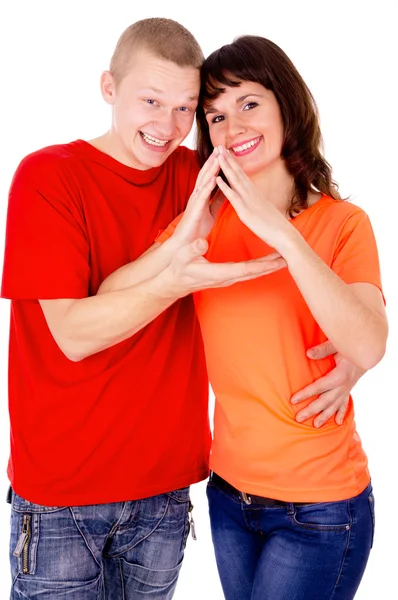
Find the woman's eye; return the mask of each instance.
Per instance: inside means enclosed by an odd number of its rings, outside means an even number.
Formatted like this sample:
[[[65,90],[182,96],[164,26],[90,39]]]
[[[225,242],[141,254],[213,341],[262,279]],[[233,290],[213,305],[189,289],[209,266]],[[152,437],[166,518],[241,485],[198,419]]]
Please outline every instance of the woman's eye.
[[[211,119],[211,123],[214,124],[218,123],[224,120],[224,116],[222,115],[218,115]]]
[[[246,104],[245,104],[243,108],[243,110],[250,110],[258,106],[258,103],[256,102],[250,102]]]
[[[155,105],[156,103],[156,101],[152,99],[148,99],[144,100],[147,101],[145,102],[151,105]]]

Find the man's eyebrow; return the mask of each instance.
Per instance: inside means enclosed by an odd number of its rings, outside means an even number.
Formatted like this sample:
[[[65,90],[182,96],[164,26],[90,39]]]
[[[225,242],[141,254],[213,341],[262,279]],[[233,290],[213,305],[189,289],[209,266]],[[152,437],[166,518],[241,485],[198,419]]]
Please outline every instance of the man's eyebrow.
[[[165,93],[164,90],[154,87],[150,87],[142,90],[141,91],[142,94],[147,93],[153,93],[161,95]],[[190,96],[189,95],[188,100],[194,102],[198,102],[198,95],[194,95],[196,96]]]
[[[153,87],[149,87],[141,90],[141,93],[145,93],[152,92],[156,94],[163,94],[164,92],[163,90]]]
[[[244,95],[237,98],[236,100],[236,104],[238,104],[242,102],[249,97],[258,97],[260,98],[264,96],[260,94],[250,93],[249,93]],[[209,107],[209,108],[205,110],[205,116],[219,112],[216,108],[212,107]]]

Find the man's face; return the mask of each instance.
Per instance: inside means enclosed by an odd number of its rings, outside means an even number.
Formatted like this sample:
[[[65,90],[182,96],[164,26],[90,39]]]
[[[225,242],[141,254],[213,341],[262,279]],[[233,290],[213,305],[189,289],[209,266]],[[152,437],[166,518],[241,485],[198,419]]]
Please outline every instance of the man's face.
[[[191,130],[197,105],[200,85],[199,70],[193,67],[181,67],[169,61],[157,57],[145,50],[140,50],[133,58],[127,73],[117,85],[112,84],[112,93],[106,99],[113,107],[112,129],[110,133],[111,153],[114,158],[127,165],[140,170],[146,170],[161,165],[182,142]]]

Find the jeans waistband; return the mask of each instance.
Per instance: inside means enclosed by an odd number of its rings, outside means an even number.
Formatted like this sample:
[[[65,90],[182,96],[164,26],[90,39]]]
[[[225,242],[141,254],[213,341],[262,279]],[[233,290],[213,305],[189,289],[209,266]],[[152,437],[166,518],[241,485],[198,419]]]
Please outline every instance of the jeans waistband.
[[[284,507],[293,503],[288,502],[243,492],[237,489],[214,472],[212,472],[210,478],[212,483],[221,490],[235,495],[242,501],[249,505],[252,504],[256,504],[271,508]],[[296,506],[312,504],[311,503],[307,503],[293,502]]]

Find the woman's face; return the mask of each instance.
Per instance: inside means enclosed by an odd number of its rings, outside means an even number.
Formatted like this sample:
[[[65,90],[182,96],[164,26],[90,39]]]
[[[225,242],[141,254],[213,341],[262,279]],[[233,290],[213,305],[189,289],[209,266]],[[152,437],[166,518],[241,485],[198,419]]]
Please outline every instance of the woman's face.
[[[240,165],[249,176],[258,174],[266,170],[271,170],[278,163],[282,163],[281,155],[284,133],[282,117],[278,103],[273,93],[258,83],[247,81],[243,81],[239,87],[225,87],[225,91],[206,108],[205,113],[213,146],[224,145],[238,161]]]

